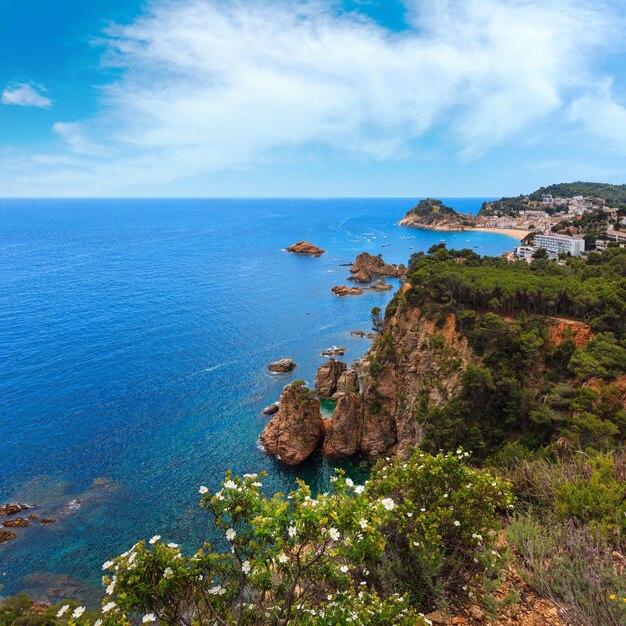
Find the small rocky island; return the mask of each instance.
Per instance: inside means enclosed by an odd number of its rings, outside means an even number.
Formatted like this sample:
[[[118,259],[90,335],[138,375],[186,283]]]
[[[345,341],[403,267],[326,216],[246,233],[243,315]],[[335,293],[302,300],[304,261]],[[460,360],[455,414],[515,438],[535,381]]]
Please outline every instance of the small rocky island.
[[[423,229],[442,231],[460,231],[476,227],[475,221],[471,218],[458,212],[452,208],[443,204],[441,200],[428,198],[419,202],[417,206],[410,210],[405,217],[399,223],[399,225]]]
[[[324,254],[325,250],[320,248],[309,242],[305,241],[301,241],[286,248],[286,251],[294,254],[311,256],[318,257]]]
[[[361,295],[365,292],[361,289],[356,287],[351,287],[340,285],[336,285],[331,288],[332,293],[340,297],[351,295]]]
[[[287,373],[293,371],[297,366],[295,362],[291,359],[287,358],[283,358],[273,362],[268,365],[268,370],[275,373]]]

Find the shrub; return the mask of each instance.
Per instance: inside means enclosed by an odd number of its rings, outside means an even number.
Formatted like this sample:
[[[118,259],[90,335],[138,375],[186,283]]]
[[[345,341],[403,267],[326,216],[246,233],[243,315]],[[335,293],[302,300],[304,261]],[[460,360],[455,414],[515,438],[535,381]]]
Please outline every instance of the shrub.
[[[287,497],[278,494],[268,499],[261,491],[260,476],[250,474],[238,479],[228,473],[220,491],[212,496],[203,486],[201,505],[211,516],[214,525],[230,548],[224,551],[213,551],[209,543],[188,559],[175,544],[164,544],[157,535],[147,543],[142,541],[113,561],[105,563],[107,592],[103,609],[109,607],[102,625],[124,624],[135,616],[153,616],[163,624],[290,624],[321,625],[353,622],[363,624],[425,624],[404,598],[394,593],[379,598],[371,584],[372,574],[366,566],[380,557],[386,540],[380,530],[388,524],[392,513],[382,498],[370,497],[365,486],[356,486],[340,473],[329,492],[312,499],[309,488],[302,483]]]
[[[622,555],[613,551],[610,544],[596,536],[584,527],[577,526],[571,521],[563,522],[553,516],[540,520],[534,512],[519,515],[513,518],[508,528],[508,537],[519,553],[523,573],[528,580],[541,594],[550,599],[562,609],[569,623],[579,626],[599,625],[608,626],[620,626],[626,623],[626,580]]]
[[[463,462],[468,454],[459,449],[456,453],[440,454],[433,456],[417,451],[406,461],[399,458],[391,462],[381,461],[374,468],[367,492],[374,497],[389,498],[395,503],[393,519],[382,530],[387,539],[383,559],[377,566],[378,575],[377,584],[382,593],[395,590],[408,594],[416,606],[429,609],[452,593],[458,593],[470,582],[481,582],[483,575],[498,575],[502,561],[501,556],[495,548],[495,531],[500,525],[498,513],[513,505],[510,485],[488,473],[472,469]]]

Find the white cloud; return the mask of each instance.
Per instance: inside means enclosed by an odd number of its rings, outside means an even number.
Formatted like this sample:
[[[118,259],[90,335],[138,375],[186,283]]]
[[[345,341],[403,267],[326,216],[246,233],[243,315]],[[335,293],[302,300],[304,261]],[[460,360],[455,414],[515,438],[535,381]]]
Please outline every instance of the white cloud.
[[[26,107],[35,107],[47,109],[52,106],[52,101],[41,93],[46,91],[43,87],[25,83],[11,84],[6,87],[1,97],[1,103],[5,105],[12,105]]]
[[[622,153],[626,153],[626,107],[615,101],[611,92],[611,81],[606,81],[603,85],[599,85],[597,89],[575,100],[571,104],[569,112],[569,118],[573,123],[582,125],[595,140],[601,139],[601,145]]]
[[[320,146],[370,159],[398,158],[420,148],[420,140],[437,132],[437,145],[472,158],[502,143],[538,138],[547,125],[555,132],[571,102],[581,97],[595,80],[592,71],[594,57],[601,53],[615,25],[610,9],[595,0],[407,0],[411,27],[402,33],[394,33],[360,15],[337,15],[331,1],[250,0],[246,3],[222,0],[155,0],[145,14],[130,25],[110,27],[105,39],[105,63],[116,66],[122,77],[104,88],[101,114],[78,125],[62,121],[53,128],[75,152],[94,157],[89,166],[75,175],[70,168],[48,173],[53,184],[69,180],[86,188],[114,183],[122,187],[172,182],[205,172],[245,168],[299,154]]]

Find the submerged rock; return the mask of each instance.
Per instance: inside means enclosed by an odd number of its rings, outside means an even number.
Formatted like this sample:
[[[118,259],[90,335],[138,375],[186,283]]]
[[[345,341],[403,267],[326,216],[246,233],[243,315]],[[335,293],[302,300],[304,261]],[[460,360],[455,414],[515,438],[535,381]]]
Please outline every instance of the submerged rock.
[[[29,521],[24,518],[18,517],[7,520],[2,523],[2,526],[8,528],[16,528],[25,527],[29,525]]]
[[[321,352],[321,355],[327,357],[339,356],[343,356],[347,349],[341,346],[333,346]]]
[[[296,254],[313,256],[318,257],[322,255],[326,251],[320,248],[309,242],[301,241],[286,248],[288,252]]]
[[[10,516],[30,508],[28,505],[20,503],[11,503],[0,506],[0,516]]]
[[[266,451],[288,465],[297,465],[303,462],[313,453],[323,436],[324,432],[324,427],[321,415],[319,399],[306,386],[302,381],[298,381],[286,387],[282,394],[280,399],[278,412],[266,426],[260,438],[262,444]]]
[[[318,369],[315,379],[315,387],[322,397],[329,398],[337,391],[337,385],[340,378],[347,368],[347,364],[341,361],[336,361],[333,357]]]
[[[10,531],[4,530],[0,530],[0,544],[3,544],[8,542],[16,538],[17,537],[16,533]]]
[[[272,372],[279,373],[285,373],[293,371],[297,367],[294,361],[288,358],[284,358],[277,361],[273,362],[268,365],[268,370]]]
[[[361,289],[353,287],[341,286],[333,286],[331,290],[334,294],[341,297],[351,295],[361,295],[365,292]]]

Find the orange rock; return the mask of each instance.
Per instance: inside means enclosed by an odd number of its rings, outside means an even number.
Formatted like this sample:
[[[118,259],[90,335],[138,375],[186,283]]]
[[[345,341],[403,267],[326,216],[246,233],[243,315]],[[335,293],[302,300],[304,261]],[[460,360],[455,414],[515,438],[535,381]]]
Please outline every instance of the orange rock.
[[[593,337],[593,333],[590,326],[581,322],[562,319],[551,319],[549,327],[549,338],[550,342],[558,346],[566,340],[570,340],[574,342],[577,347],[584,347]]]
[[[313,256],[318,257],[322,255],[326,251],[308,242],[303,241],[296,243],[285,249],[289,252],[296,254]]]
[[[339,286],[333,286],[331,290],[334,294],[341,297],[349,295],[361,295],[365,292],[363,290],[355,287]]]

